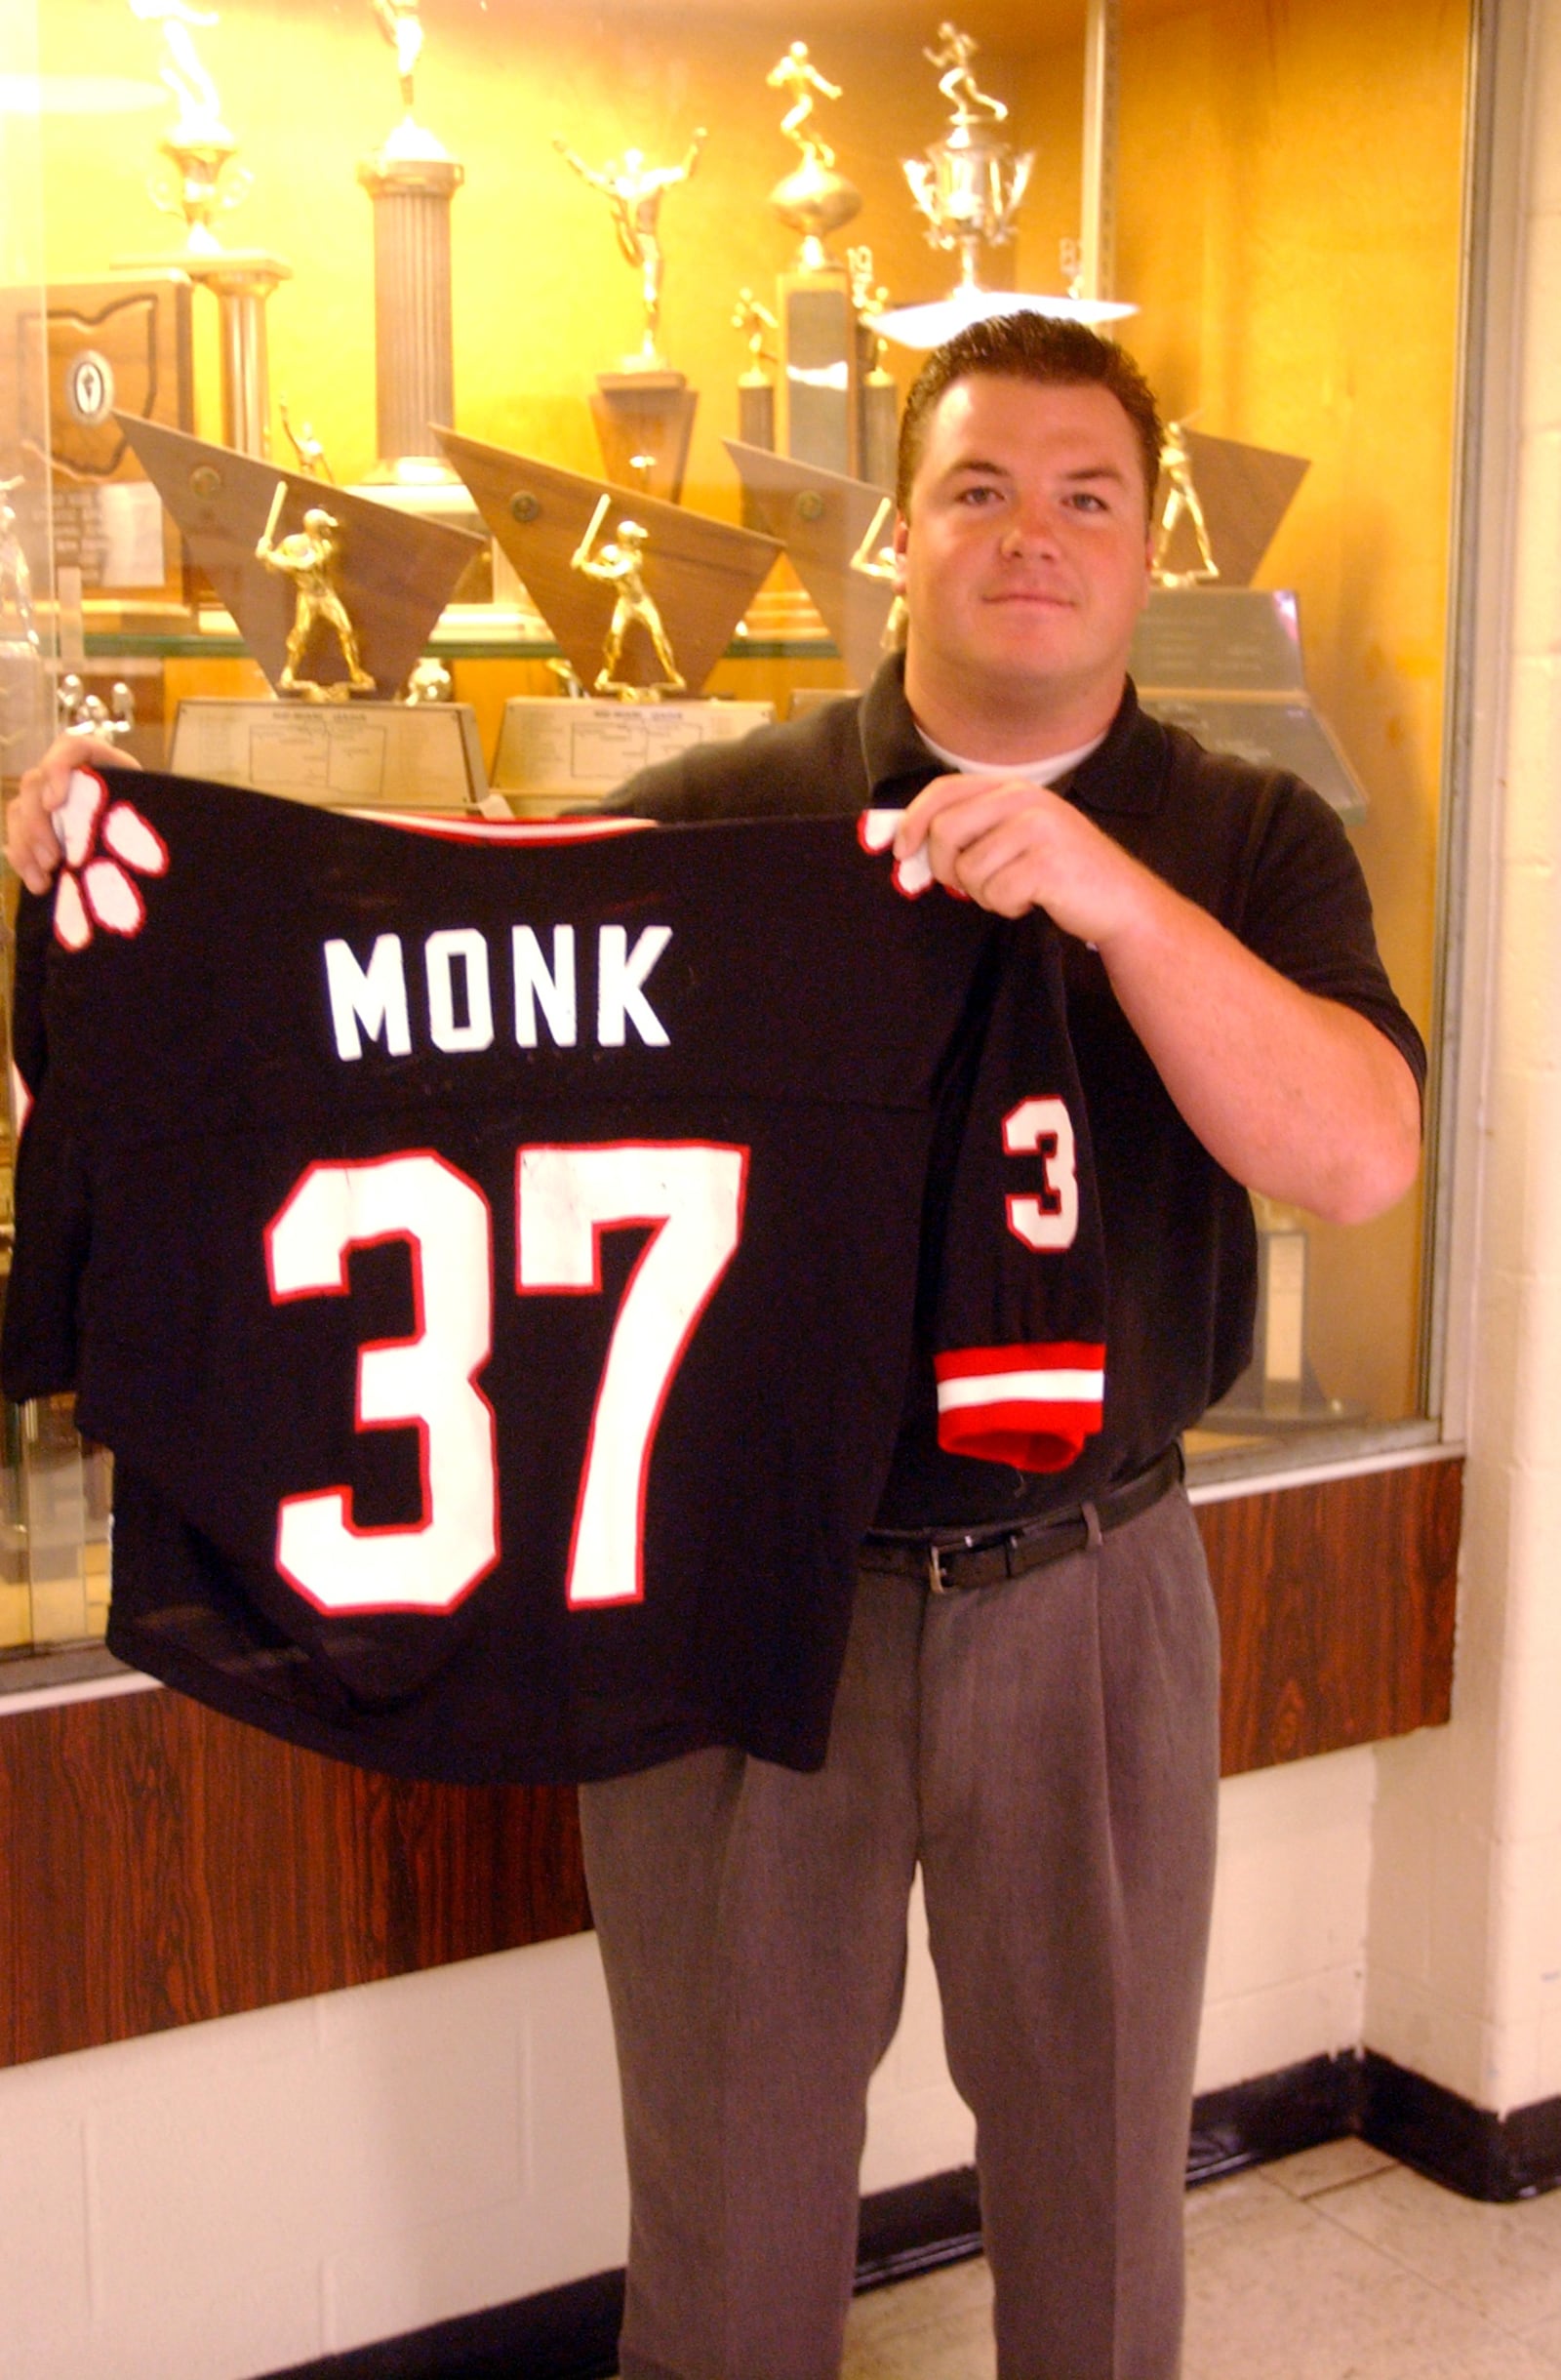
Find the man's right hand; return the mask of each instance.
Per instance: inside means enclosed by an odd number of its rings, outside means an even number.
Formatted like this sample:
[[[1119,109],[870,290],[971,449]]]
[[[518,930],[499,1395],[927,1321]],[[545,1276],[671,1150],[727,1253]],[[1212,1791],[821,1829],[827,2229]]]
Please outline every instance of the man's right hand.
[[[53,817],[65,800],[71,775],[76,768],[136,768],[140,764],[115,745],[90,736],[66,734],[59,737],[37,764],[22,773],[19,790],[7,810],[5,847],[7,862],[32,893],[47,894],[61,857]]]

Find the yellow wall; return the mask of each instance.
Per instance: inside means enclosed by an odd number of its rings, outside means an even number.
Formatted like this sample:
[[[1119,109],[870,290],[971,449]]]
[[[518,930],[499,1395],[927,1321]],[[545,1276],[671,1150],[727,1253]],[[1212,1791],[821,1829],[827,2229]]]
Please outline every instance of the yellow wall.
[[[1368,787],[1372,815],[1357,834],[1393,977],[1422,1025],[1431,999],[1466,0],[1129,0],[1123,53],[1118,287],[1141,308],[1125,333],[1174,414],[1196,411],[1201,429],[1308,456],[1312,467],[1261,571],[1261,584],[1299,588],[1310,685]],[[941,124],[934,74],[919,54],[939,12],[905,6],[779,9],[757,0],[699,12],[636,0],[547,10],[511,0],[427,0],[418,111],[468,169],[455,211],[456,421],[467,432],[590,469],[598,460],[585,401],[594,376],[638,340],[635,277],[617,256],[604,204],[572,177],[550,147],[556,131],[595,163],[631,142],[669,159],[702,121],[711,135],[694,182],[666,198],[663,345],[701,394],[686,501],[735,518],[737,486],[718,440],[735,429],[734,383],[745,357],[728,319],[740,285],[768,290],[793,245],[764,200],[790,158],[764,73],[798,34],[846,95],[820,116],[865,202],[857,225],[899,302],[941,294],[953,275],[921,235],[899,168]],[[280,252],[299,274],[271,303],[272,390],[315,424],[340,478],[360,476],[375,461],[371,216],[353,173],[399,112],[392,60],[363,0],[227,0],[220,26],[197,36],[256,183],[223,237]],[[1013,102],[1016,134],[1040,152],[1016,262],[1024,287],[1060,288],[1058,241],[1077,232],[1083,0],[1067,14],[988,0],[963,19],[981,39],[981,80]],[[1315,1235],[1313,1351],[1328,1388],[1389,1415],[1412,1403],[1419,1225],[1414,1203],[1365,1233]],[[114,259],[169,252],[176,227],[151,210],[143,185],[164,114],[45,128],[51,275],[96,276]],[[42,63],[56,70],[155,75],[158,41],[121,0],[46,0]],[[210,305],[203,298],[202,428],[218,432]]]

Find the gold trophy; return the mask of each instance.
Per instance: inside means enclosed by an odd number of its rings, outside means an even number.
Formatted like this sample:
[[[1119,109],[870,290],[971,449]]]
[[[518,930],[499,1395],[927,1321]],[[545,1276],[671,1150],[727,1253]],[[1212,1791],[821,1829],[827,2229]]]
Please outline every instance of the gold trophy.
[[[800,163],[773,186],[769,200],[782,222],[803,234],[798,270],[819,271],[827,264],[826,236],[853,219],[862,205],[860,191],[836,171],[835,152],[812,123],[817,97],[839,100],[842,89],[822,76],[813,62],[806,42],[794,40],[766,78],[767,86],[786,93],[792,102],[779,129],[800,151]]]
[[[896,589],[881,634],[881,649],[886,653],[896,651],[903,642],[907,616],[904,601],[898,589],[899,566],[892,540],[895,507],[893,498],[885,494],[849,564],[850,569],[868,579],[893,585]]]
[[[1156,586],[1182,587],[1218,581],[1221,576],[1208,532],[1203,507],[1192,474],[1192,464],[1183,422],[1168,422],[1159,461],[1167,485],[1155,531],[1152,557],[1152,576]],[[1172,567],[1172,558],[1178,531],[1184,518],[1196,540],[1197,561],[1192,567]]]
[[[593,692],[628,701],[660,701],[664,694],[686,691],[686,681],[678,669],[658,606],[644,584],[643,569],[649,531],[629,517],[619,520],[616,538],[592,552],[611,502],[610,492],[602,492],[587,527],[570,561],[572,569],[613,589],[615,602],[604,647],[602,666],[594,681]],[[620,676],[625,639],[638,626],[650,640],[661,679],[639,683]]]
[[[860,469],[861,338],[853,304],[850,268],[829,254],[826,239],[855,217],[862,204],[860,192],[837,169],[834,151],[814,121],[818,100],[838,101],[841,89],[819,70],[805,41],[793,41],[765,78],[768,87],[784,93],[790,102],[779,128],[799,153],[799,162],[772,187],[769,201],[782,222],[802,235],[794,264],[779,277],[780,360],[778,420],[770,442],[782,452],[846,475]]]
[[[18,474],[0,483],[0,640],[15,642],[14,632],[4,621],[7,610],[13,612],[22,640],[35,656],[42,652],[34,612],[30,569],[19,531],[18,514],[8,499],[23,484],[25,474]]]
[[[363,669],[356,631],[335,581],[341,548],[340,525],[337,517],[318,505],[305,510],[301,529],[276,541],[275,531],[289,493],[288,481],[278,480],[265,526],[256,546],[256,558],[268,570],[291,581],[296,588],[294,622],[287,638],[285,664],[277,681],[277,693],[316,701],[344,701],[354,694],[376,694],[376,680]],[[323,627],[336,639],[347,676],[328,686],[300,673],[308,648]]]
[[[57,695],[57,714],[59,730],[115,744],[129,737],[136,725],[135,702],[131,688],[123,681],[114,681],[108,701],[87,690],[81,677],[72,671],[61,678]]]
[[[378,30],[394,54],[403,114],[375,152],[357,165],[357,180],[370,198],[374,216],[377,462],[363,485],[406,510],[464,527],[473,524],[432,435],[432,424],[451,421],[455,410],[451,288],[451,219],[454,197],[464,182],[465,169],[416,116],[415,78],[425,41],[418,0],[369,0]]]
[[[163,40],[161,78],[177,101],[176,122],[159,146],[178,176],[175,192],[154,177],[148,193],[161,212],[182,215],[186,227],[185,245],[176,262],[191,280],[211,290],[219,304],[220,338],[223,442],[232,449],[261,457],[269,453],[266,303],[277,286],[292,277],[292,266],[267,251],[225,248],[213,227],[213,218],[239,205],[253,183],[248,169],[234,165],[238,143],[224,120],[217,85],[197,51],[194,34],[218,26],[218,12],[194,8],[187,0],[128,0],[137,19],[160,28]],[[130,259],[115,269],[168,263],[168,259]]]
[[[239,204],[253,180],[243,167],[229,172],[239,144],[223,119],[218,87],[195,48],[194,31],[213,28],[220,21],[217,12],[192,8],[186,0],[128,0],[137,19],[159,27],[164,40],[160,77],[175,99],[178,111],[173,129],[159,146],[178,171],[180,188],[176,199],[154,182],[149,193],[161,211],[182,213],[187,226],[187,254],[208,257],[221,254],[221,245],[212,227],[212,216]]]
[[[373,0],[374,11],[384,38],[394,51],[404,111],[402,122],[388,135],[380,152],[381,157],[446,161],[449,153],[435,136],[418,122],[415,110],[415,75],[424,37],[419,12],[420,0]]]
[[[928,241],[940,251],[959,254],[959,291],[979,291],[978,258],[981,245],[1003,246],[1015,237],[1017,212],[1031,175],[1033,151],[1018,156],[994,129],[1008,119],[1006,104],[979,89],[970,64],[978,44],[947,20],[938,26],[938,48],[922,53],[940,72],[940,91],[953,110],[946,137],[929,145],[922,159],[902,161],[914,201],[926,222]]]
[[[683,374],[669,367],[660,345],[664,259],[659,221],[665,192],[692,179],[707,133],[698,127],[680,162],[652,166],[641,149],[630,146],[598,169],[590,166],[561,136],[554,136],[554,148],[583,183],[606,198],[620,254],[639,277],[642,328],[639,349],[622,357],[617,368],[598,375],[591,409],[609,478],[623,484],[638,483],[649,492],[674,502],[680,497],[697,400]]]
[[[483,548],[476,536],[151,423],[120,415],[119,425],[186,541],[190,555],[229,613],[274,693],[262,699],[186,696],[178,708],[168,764],[176,771],[321,803],[463,809],[478,806],[488,791],[474,711],[469,704],[398,700],[422,662],[430,634],[457,582]]]
[[[700,697],[780,549],[773,538],[540,461],[445,432],[441,441],[558,643],[561,660],[550,664],[559,692],[507,699],[493,771],[495,784],[522,815],[539,816],[599,800],[637,770],[699,743],[734,740],[774,715],[770,703]],[[605,544],[597,543],[610,520],[617,527]]]
[[[780,329],[778,318],[748,288],[740,289],[730,326],[746,337],[748,363],[739,382],[739,433],[743,443],[772,449],[775,442],[775,378],[776,353],[767,343]]]

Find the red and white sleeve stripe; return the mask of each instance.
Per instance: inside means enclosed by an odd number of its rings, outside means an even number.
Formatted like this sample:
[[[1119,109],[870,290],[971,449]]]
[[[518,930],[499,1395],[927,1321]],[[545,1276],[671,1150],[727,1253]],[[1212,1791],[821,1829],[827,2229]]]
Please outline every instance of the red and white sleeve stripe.
[[[976,1457],[1039,1472],[1059,1471],[1077,1458],[1087,1436],[1101,1428],[1104,1351],[1101,1344],[1062,1342],[952,1351],[935,1355],[940,1444],[945,1452]]]

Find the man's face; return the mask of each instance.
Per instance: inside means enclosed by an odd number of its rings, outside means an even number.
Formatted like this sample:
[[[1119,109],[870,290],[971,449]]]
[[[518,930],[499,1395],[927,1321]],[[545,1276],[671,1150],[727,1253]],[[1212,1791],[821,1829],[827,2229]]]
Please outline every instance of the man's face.
[[[1062,714],[1115,708],[1136,621],[1147,595],[1149,560],[1142,467],[1134,428],[1116,397],[1096,384],[1039,384],[1010,378],[979,376],[954,383],[931,418],[911,492],[910,515],[896,522],[895,550],[909,620],[907,682],[914,707],[918,685],[940,716],[984,705]]]

